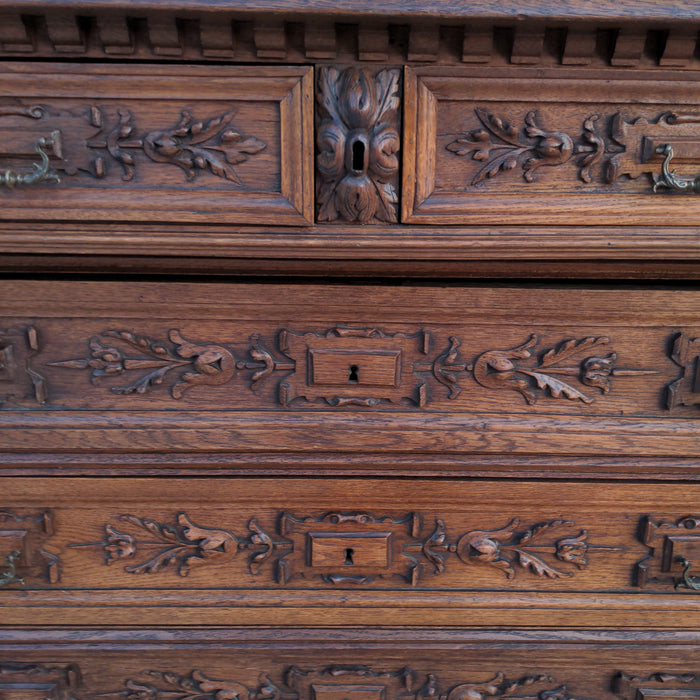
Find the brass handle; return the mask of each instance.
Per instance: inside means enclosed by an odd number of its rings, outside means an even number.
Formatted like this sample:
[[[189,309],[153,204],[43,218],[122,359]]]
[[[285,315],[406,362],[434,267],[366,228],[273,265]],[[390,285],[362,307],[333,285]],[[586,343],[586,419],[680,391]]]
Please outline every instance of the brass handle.
[[[33,163],[34,172],[30,173],[21,173],[9,170],[0,173],[0,185],[4,185],[11,189],[17,184],[28,185],[36,184],[45,181],[54,181],[60,184],[61,180],[58,175],[50,170],[50,163],[48,155],[43,149],[50,145],[52,141],[43,137],[36,142],[35,148],[41,159],[41,164]]]
[[[690,575],[690,572],[693,566],[693,562],[688,560],[683,555],[678,555],[675,560],[684,567],[682,578],[676,585],[676,588],[684,587],[696,591],[700,591],[700,578],[697,578]]]
[[[693,179],[676,177],[675,170],[670,170],[670,162],[674,155],[673,147],[669,144],[663,144],[657,147],[656,152],[665,156],[662,166],[662,175],[656,175],[653,190],[655,192],[662,188],[683,192],[700,193],[700,174]]]
[[[16,576],[16,563],[20,557],[20,550],[13,550],[10,554],[5,557],[5,559],[7,570],[0,574],[0,587],[14,583],[24,584],[24,580]]]

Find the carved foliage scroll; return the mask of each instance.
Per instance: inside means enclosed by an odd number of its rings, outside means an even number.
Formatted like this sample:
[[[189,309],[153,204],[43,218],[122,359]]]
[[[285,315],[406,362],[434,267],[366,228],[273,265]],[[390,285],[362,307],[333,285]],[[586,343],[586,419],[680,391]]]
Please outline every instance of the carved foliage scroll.
[[[678,162],[697,160],[700,135],[697,131],[700,116],[665,112],[653,120],[642,117],[628,117],[619,112],[607,115],[595,113],[583,117],[579,132],[569,132],[545,126],[550,120],[540,110],[527,112],[522,118],[522,123],[514,123],[483,107],[474,107],[474,113],[478,126],[464,131],[446,145],[446,149],[457,156],[466,157],[475,162],[475,167],[470,173],[470,185],[474,186],[512,171],[519,171],[526,182],[535,182],[537,170],[544,166],[556,167],[573,164],[578,171],[578,179],[586,184],[596,182],[610,185],[623,176],[634,179],[646,174],[653,185],[660,181],[661,145],[670,143],[681,156]]]
[[[197,669],[184,673],[150,669],[126,677],[121,688],[101,690],[100,697],[151,700],[162,700],[175,697],[181,700],[220,700],[225,697],[240,700],[332,700],[341,697],[347,700],[427,700],[499,700],[509,698],[524,700],[584,700],[585,696],[570,692],[566,684],[545,673],[509,676],[505,671],[487,671],[457,683],[444,684],[434,672],[418,672],[408,667],[392,670],[356,664],[344,665],[338,664],[313,668],[290,667],[260,673],[257,682],[243,682],[233,677],[225,678]],[[0,691],[12,698],[14,692],[38,700],[81,700],[95,695],[96,689],[85,690],[80,667],[75,664],[64,666],[4,661],[0,666]],[[609,681],[612,694],[621,700],[658,697],[683,699],[700,697],[700,682],[696,674],[661,671],[638,677],[620,671]]]
[[[283,680],[275,682],[269,678],[271,674],[261,673],[257,685],[247,685],[231,679],[223,680],[214,679],[200,670],[193,670],[187,675],[152,670],[144,672],[145,678],[128,678],[124,690],[104,693],[107,697],[123,697],[130,699],[136,696],[150,700],[163,700],[176,694],[182,700],[216,700],[231,697],[241,700],[333,700],[339,698],[346,700],[418,700],[429,697],[438,700],[477,700],[515,698],[526,700],[575,700],[575,696],[569,694],[566,687],[547,674],[534,674],[510,678],[503,671],[491,675],[483,674],[482,679],[470,679],[456,685],[443,685],[435,673],[427,673],[422,680],[415,671],[405,667],[395,671],[376,670],[365,665],[334,665],[315,669],[302,669],[295,666],[288,667],[282,675]]]
[[[238,372],[244,372],[253,393],[276,374],[279,402],[284,407],[318,402],[331,407],[374,407],[390,404],[414,405],[423,408],[441,391],[454,401],[464,390],[463,380],[470,375],[482,387],[492,391],[509,390],[519,393],[529,405],[544,397],[592,404],[596,392],[607,394],[612,390],[613,379],[657,374],[657,370],[617,366],[618,357],[608,336],[565,339],[553,346],[542,346],[536,334],[515,348],[483,351],[472,361],[462,356],[462,341],[452,335],[446,347],[436,352],[431,332],[390,333],[375,327],[337,326],[322,332],[298,332],[286,328],[278,333],[276,350],[271,349],[259,334],[252,335],[244,356],[227,345],[185,339],[178,329],[170,329],[167,342],[124,330],[108,330],[88,340],[89,355],[50,363],[54,367],[89,371],[92,383],[99,386],[109,381],[111,391],[117,394],[144,394],[160,386],[168,387],[173,398],[180,399],[194,386],[216,386],[228,384]]]
[[[374,74],[366,68],[351,68],[341,71],[332,67],[320,67],[319,72],[317,94],[317,220],[322,221],[334,221],[340,219],[358,223],[396,222],[398,214],[398,183],[400,136],[399,70],[386,69]]]
[[[242,551],[246,551],[249,571],[253,576],[265,572],[282,585],[298,579],[318,581],[333,585],[366,585],[378,580],[402,582],[416,587],[426,573],[441,574],[449,567],[461,564],[488,574],[500,573],[508,579],[515,579],[519,572],[552,579],[570,577],[578,570],[587,568],[592,553],[621,551],[614,547],[590,544],[587,530],[577,529],[573,521],[551,520],[521,527],[519,518],[514,518],[503,527],[494,529],[475,529],[454,537],[448,536],[444,520],[436,519],[432,527],[424,528],[422,518],[414,512],[399,516],[376,516],[370,513],[334,511],[318,516],[298,516],[282,511],[274,529],[261,526],[256,518],[249,519],[247,533],[238,536],[230,530],[197,524],[184,512],[177,513],[174,525],[130,514],[120,515],[118,524],[106,523],[102,542],[74,543],[70,547],[101,547],[107,565],[124,562],[124,572],[131,574],[155,574],[167,568],[187,577],[192,566],[200,567],[212,562],[228,564]]]
[[[33,145],[40,135],[49,139],[52,167],[72,177],[81,172],[100,179],[107,175],[111,161],[123,169],[122,179],[126,181],[133,179],[138,165],[135,155],[139,153],[152,162],[179,166],[184,172],[189,182],[205,171],[240,188],[244,187],[235,167],[264,150],[267,144],[253,135],[240,133],[235,124],[236,109],[202,118],[187,109],[182,110],[179,121],[172,125],[159,126],[139,133],[137,129],[137,119],[129,109],[117,107],[116,112],[94,104],[85,109],[63,110],[45,105],[21,107],[0,106],[0,116],[26,116],[37,120],[30,131],[22,129],[19,140],[5,147],[12,156],[34,156]]]

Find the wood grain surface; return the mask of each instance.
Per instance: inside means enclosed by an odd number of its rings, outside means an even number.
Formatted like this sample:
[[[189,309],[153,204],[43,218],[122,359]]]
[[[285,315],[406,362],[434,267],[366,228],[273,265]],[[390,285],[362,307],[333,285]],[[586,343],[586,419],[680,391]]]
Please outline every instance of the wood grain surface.
[[[126,640],[123,634],[96,629],[90,632],[48,632],[43,638],[28,630],[27,637],[37,648],[29,650],[9,637],[3,639],[2,693],[9,698],[75,697],[79,700],[95,694],[121,696],[139,692],[158,697],[167,693],[197,693],[197,697],[208,698],[224,692],[281,694],[285,697],[306,700],[319,694],[364,697],[370,693],[383,693],[387,698],[420,697],[428,688],[438,697],[465,692],[490,697],[548,698],[553,691],[562,697],[632,700],[637,692],[658,693],[665,697],[695,697],[697,683],[692,662],[698,639],[691,636],[640,634],[594,635],[574,631],[561,635],[527,632],[516,635],[501,632],[428,635],[419,631],[412,637],[396,631],[369,633],[359,642],[355,630],[339,630],[327,633],[303,629],[292,632],[248,631],[244,641],[238,634],[209,630],[200,633],[159,630],[140,634],[138,642]]]
[[[312,201],[311,149],[312,75],[311,68],[261,68],[215,69],[134,66],[126,76],[121,69],[105,65],[83,66],[78,64],[36,65],[4,63],[0,88],[6,99],[0,106],[0,136],[5,166],[24,173],[38,157],[34,147],[40,137],[50,139],[50,166],[62,178],[60,183],[46,182],[2,192],[3,218],[130,221],[197,221],[251,223],[298,224],[311,221]]]
[[[64,282],[7,282],[3,314],[4,338],[16,358],[4,381],[2,447],[5,452],[250,453],[308,454],[320,451],[370,455],[414,451],[438,455],[494,454],[664,458],[697,458],[696,352],[700,331],[694,290],[573,289],[541,288],[223,285]]]

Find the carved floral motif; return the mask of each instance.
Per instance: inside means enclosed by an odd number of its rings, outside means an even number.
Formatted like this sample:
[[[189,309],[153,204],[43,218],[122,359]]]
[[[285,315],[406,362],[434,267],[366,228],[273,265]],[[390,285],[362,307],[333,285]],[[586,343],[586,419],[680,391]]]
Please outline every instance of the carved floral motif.
[[[114,116],[109,110],[93,104],[86,110],[74,113],[67,110],[57,110],[37,105],[0,105],[0,116],[22,116],[46,121],[46,135],[51,134],[52,148],[52,166],[72,177],[82,170],[100,179],[108,173],[107,160],[110,157],[123,168],[123,181],[133,180],[137,166],[136,154],[141,153],[152,162],[176,165],[184,170],[188,181],[193,181],[199,172],[207,171],[240,187],[244,186],[234,167],[267,148],[267,144],[254,136],[242,134],[234,125],[235,109],[204,119],[197,118],[188,110],[182,110],[179,121],[172,127],[151,129],[139,136],[134,113],[123,107],[117,107]]]
[[[504,528],[470,530],[458,537],[449,538],[444,520],[436,518],[433,530],[424,531],[421,517],[415,513],[394,516],[378,516],[365,512],[332,511],[319,516],[297,516],[286,512],[280,513],[275,531],[262,527],[256,518],[249,519],[247,535],[239,537],[229,530],[195,524],[184,512],[177,513],[174,526],[128,514],[119,516],[120,527],[106,523],[102,542],[76,543],[69,547],[102,547],[107,565],[134,559],[139,562],[123,567],[128,574],[150,574],[174,567],[180,576],[187,576],[192,565],[202,565],[210,561],[231,562],[239,550],[248,550],[248,569],[255,577],[264,571],[282,585],[296,579],[316,580],[333,585],[367,585],[376,580],[399,580],[416,587],[427,569],[442,575],[450,562],[499,569],[510,579],[516,578],[517,567],[534,575],[554,579],[573,575],[575,570],[588,567],[590,553],[621,551],[615,547],[589,544],[587,530],[575,530],[575,522],[558,519],[537,523],[528,528],[518,529],[520,520],[514,517]]]
[[[317,217],[319,221],[333,221],[339,219],[364,223],[375,221],[396,222],[398,199],[397,191],[399,162],[397,154],[400,148],[399,125],[399,91],[400,71],[385,69],[374,75],[367,69],[353,67],[340,72],[334,67],[320,67],[319,72],[317,100],[318,105],[317,126]]]
[[[183,169],[189,181],[194,180],[198,170],[208,170],[213,174],[242,186],[242,183],[233,166],[246,161],[248,156],[258,153],[266,147],[265,143],[252,136],[244,137],[230,125],[237,111],[232,110],[207,120],[198,120],[187,110],[182,111],[180,121],[170,129],[149,131],[142,139],[132,139],[134,116],[129,110],[119,109],[119,123],[107,134],[105,146],[109,152],[124,168],[123,180],[131,180],[134,174],[135,161],[129,150],[140,149],[154,162],[173,164]],[[103,145],[93,140],[94,148]]]
[[[235,359],[230,351],[219,345],[201,345],[185,340],[177,330],[170,330],[168,334],[170,345],[125,330],[108,330],[90,340],[88,345],[91,351],[90,357],[50,363],[54,366],[75,369],[91,369],[91,382],[96,385],[104,377],[114,377],[125,374],[138,376],[125,385],[112,386],[111,390],[118,394],[144,393],[163,382],[166,374],[179,369],[178,381],[171,386],[171,393],[174,399],[180,399],[188,389],[198,385],[219,385],[228,382],[233,376],[236,368]],[[115,343],[106,344],[103,338],[114,338],[129,348],[138,351],[138,355],[129,354]]]
[[[443,684],[436,673],[424,671],[424,681],[418,672],[406,667],[391,671],[359,664],[349,665],[334,664],[315,668],[286,667],[277,671],[259,672],[257,683],[243,683],[233,678],[221,679],[197,669],[184,673],[169,671],[147,670],[126,679],[121,688],[98,693],[103,697],[139,700],[308,700],[342,696],[347,700],[364,700],[370,692],[386,700],[497,700],[509,698],[521,700],[582,700],[582,696],[570,692],[567,686],[545,673],[535,673],[509,678],[505,671],[488,670],[475,679],[471,678],[455,684]],[[63,666],[5,661],[0,664],[0,688],[54,700],[81,700],[96,694],[83,689],[82,671],[77,664]],[[610,690],[620,700],[632,700],[639,697],[697,697],[700,687],[697,674],[660,671],[640,677],[619,671],[610,680]]]
[[[469,182],[473,186],[509,171],[521,170],[525,182],[535,182],[534,172],[542,166],[561,166],[571,163],[577,164],[579,179],[587,184],[596,180],[605,184],[611,184],[623,176],[634,179],[646,174],[656,189],[661,182],[660,163],[657,148],[663,143],[685,140],[690,143],[697,141],[697,135],[687,125],[700,123],[699,115],[664,112],[652,121],[642,117],[627,118],[619,111],[609,115],[591,114],[583,118],[580,132],[576,134],[546,130],[541,124],[543,117],[538,111],[529,111],[523,116],[522,126],[516,125],[482,107],[475,107],[474,112],[480,127],[462,132],[444,147],[459,157],[468,157],[480,164]]]
[[[518,518],[513,518],[504,528],[488,531],[472,531],[462,536],[456,546],[457,555],[465,563],[485,564],[500,569],[511,579],[516,575],[515,564],[539,576],[554,578],[573,575],[570,571],[562,571],[546,561],[544,555],[573,565],[580,569],[586,568],[588,547],[586,530],[581,530],[578,534],[557,538],[552,542],[542,542],[543,536],[551,530],[574,526],[572,521],[554,520],[539,523],[521,532],[515,531],[520,522]]]
[[[572,155],[574,146],[571,137],[566,133],[544,131],[537,123],[537,116],[534,111],[528,112],[524,120],[525,126],[522,131],[484,109],[477,107],[475,113],[483,128],[466,133],[447,145],[447,149],[459,156],[471,155],[472,159],[484,163],[471,181],[472,186],[495,176],[500,172],[514,169],[520,165],[526,182],[533,182],[535,178],[534,173],[539,167],[560,165],[567,162]]]
[[[492,390],[510,389],[521,394],[530,405],[543,397],[592,403],[594,399],[585,388],[592,387],[607,395],[612,389],[612,378],[658,374],[656,370],[617,367],[618,353],[597,351],[612,342],[605,336],[563,340],[554,347],[539,349],[540,339],[534,334],[515,348],[487,350],[470,363],[463,358],[463,342],[451,335],[447,347],[435,355],[432,334],[426,330],[413,333],[388,333],[378,328],[337,326],[324,331],[300,332],[282,328],[277,337],[277,347],[272,349],[259,334],[250,335],[248,347],[236,356],[232,347],[211,343],[196,343],[185,339],[177,329],[170,329],[167,342],[124,330],[107,330],[88,341],[89,356],[48,363],[52,366],[76,370],[89,370],[92,383],[98,385],[108,379],[124,376],[127,382],[110,386],[114,394],[144,394],[160,386],[169,386],[172,397],[178,399],[195,386],[220,386],[231,382],[237,372],[249,372],[250,389],[257,394],[273,376],[277,376],[279,401],[284,407],[305,403],[320,403],[334,407],[372,407],[400,403],[424,407],[435,398],[435,391],[446,391],[448,400],[457,399],[464,389],[460,381],[471,373],[479,385]]]
[[[564,398],[590,404],[595,400],[575,385],[574,381],[584,386],[595,387],[606,395],[611,389],[611,377],[656,374],[656,370],[619,369],[615,367],[617,354],[613,352],[606,355],[590,355],[582,359],[574,360],[572,364],[564,365],[565,361],[611,342],[606,336],[566,340],[538,355],[535,349],[540,339],[534,334],[521,345],[505,350],[490,350],[479,356],[475,362],[473,371],[475,380],[483,386],[494,389],[508,389],[520,393],[528,404],[535,404],[539,396],[547,394],[555,399]]]

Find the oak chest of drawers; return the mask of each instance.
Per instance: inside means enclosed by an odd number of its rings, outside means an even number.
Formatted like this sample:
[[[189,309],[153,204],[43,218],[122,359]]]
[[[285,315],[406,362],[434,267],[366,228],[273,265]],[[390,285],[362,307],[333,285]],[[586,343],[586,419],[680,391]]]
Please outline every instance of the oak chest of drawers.
[[[698,485],[700,374],[699,216],[700,98],[696,44],[700,18],[693,2],[651,7],[639,0],[579,10],[555,1],[484,8],[478,3],[430,8],[353,0],[344,9],[287,0],[239,7],[181,1],[124,4],[25,1],[0,11],[0,246],[4,276],[0,301],[0,699],[123,697],[134,700],[416,700],[700,697],[700,491]]]

